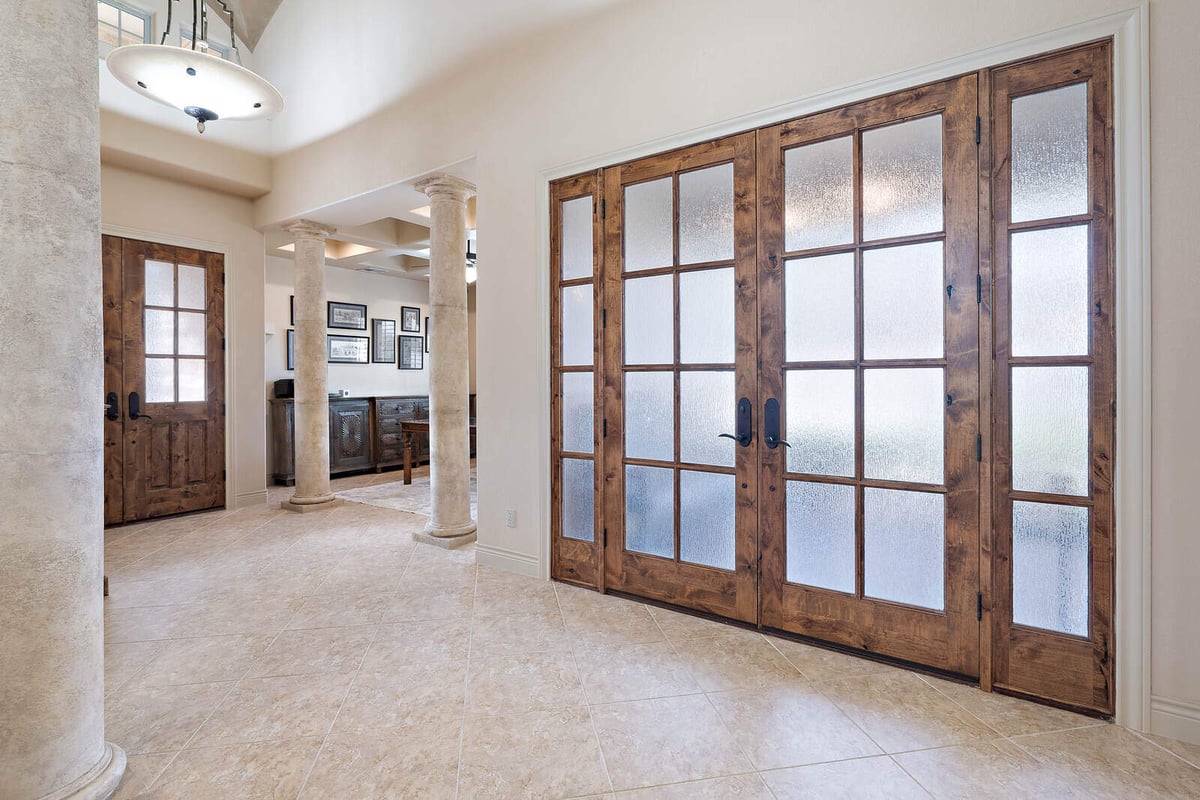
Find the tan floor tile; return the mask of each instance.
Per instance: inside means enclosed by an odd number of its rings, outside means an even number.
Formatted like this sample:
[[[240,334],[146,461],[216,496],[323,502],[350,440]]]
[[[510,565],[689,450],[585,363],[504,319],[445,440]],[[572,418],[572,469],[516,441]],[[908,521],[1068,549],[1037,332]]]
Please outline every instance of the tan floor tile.
[[[922,675],[921,679],[957,703],[989,726],[1005,736],[1011,736],[1075,728],[1101,724],[1100,720],[1071,712],[994,693],[983,692],[979,687]]]
[[[753,769],[705,696],[690,695],[596,706],[592,707],[593,718],[614,789],[627,789],[749,772]]]
[[[819,647],[776,636],[766,636],[767,640],[810,680],[818,681],[886,673],[898,671],[896,667],[870,659]]]
[[[962,798],[966,800],[1008,800],[1015,797],[1082,798],[1088,796],[1052,770],[1047,769],[1021,748],[1005,739],[991,742],[919,751],[895,755],[894,759],[936,799]]]
[[[131,755],[127,756],[126,767],[119,787],[108,800],[130,800],[134,798],[144,796],[143,793],[163,770],[175,754],[171,753],[159,753],[155,754]]]
[[[461,718],[465,700],[466,662],[459,664],[397,664],[386,674],[358,673],[333,727],[335,733],[359,732],[424,723],[448,715]]]
[[[104,637],[106,643],[115,643],[162,640],[180,636],[188,619],[195,613],[195,607],[178,605],[157,607],[141,607],[106,609],[104,615]]]
[[[465,663],[469,651],[470,637],[470,622],[466,619],[413,622],[381,626],[362,663],[360,672],[388,674],[397,664],[432,663]]]
[[[1200,769],[1200,744],[1192,744],[1167,737],[1150,734],[1140,734],[1145,738],[1166,749],[1196,767]]]
[[[201,637],[237,634],[275,634],[282,630],[303,604],[299,597],[279,600],[269,600],[227,599],[206,604],[197,608],[180,627],[178,636]]]
[[[566,798],[608,792],[610,788],[599,746],[586,708],[569,708],[507,716],[468,717],[463,732],[459,798]]]
[[[455,797],[461,725],[460,720],[446,717],[426,724],[367,733],[329,736],[300,796],[306,800],[347,800],[351,798],[370,798],[374,800],[444,798],[451,800]]]
[[[619,792],[614,795],[615,800],[725,800],[734,798],[748,800],[772,800],[773,796],[759,775],[750,774],[659,786],[650,788]]]
[[[351,676],[337,674],[242,679],[188,745],[193,748],[326,735],[345,697]]]
[[[674,642],[695,638],[704,638],[728,632],[733,626],[720,622],[680,612],[665,609],[653,606],[647,606],[648,611],[653,617],[667,638]]]
[[[641,644],[576,648],[575,653],[576,662],[589,702],[595,704],[619,702],[698,693],[700,688],[671,644],[666,641]]]
[[[709,694],[710,700],[745,754],[759,771],[881,754],[881,750],[829,700],[811,685],[799,685]]]
[[[1013,740],[1049,768],[1083,791],[1088,797],[1132,800],[1136,798],[1200,798],[1200,771],[1128,730],[1115,725],[1103,725],[1087,728],[1017,737]]]
[[[270,800],[296,797],[322,743],[321,737],[310,738],[189,750],[181,752],[154,784],[148,795],[149,800],[194,800],[198,798],[220,798],[224,800]]]
[[[122,686],[157,657],[167,642],[162,641],[105,643],[104,654],[105,691],[107,695]]]
[[[371,625],[379,623],[386,609],[394,599],[394,592],[359,595],[321,595],[308,597],[288,624],[288,629],[303,629]]]
[[[473,615],[477,617],[541,614],[557,615],[559,611],[558,601],[553,587],[549,582],[492,569],[481,569],[477,580]]]
[[[403,584],[386,606],[380,618],[381,623],[398,623],[416,621],[459,619],[470,619],[473,602],[473,590],[469,588],[462,588],[450,590],[434,587],[414,587]]]
[[[704,691],[724,691],[742,688],[757,688],[794,685],[804,682],[805,678],[773,647],[760,634],[735,629],[717,636],[679,641],[674,644],[683,662]]]
[[[117,692],[107,700],[105,710],[105,735],[108,740],[117,743],[130,755],[145,753],[176,751],[182,747],[215,709],[231,688],[231,683],[209,683],[166,687],[148,687]]]
[[[607,646],[665,641],[665,637],[645,606],[621,599],[605,597],[590,592],[599,600],[595,608],[584,605],[563,606],[562,613],[565,626],[573,646],[577,645],[588,647],[603,645]]]
[[[467,686],[466,705],[467,713],[481,715],[513,714],[571,706],[586,706],[586,700],[573,657],[570,652],[548,652],[518,655],[480,656],[471,658]]]
[[[159,655],[131,682],[130,686],[161,686],[224,681],[235,681],[241,678],[270,643],[272,637],[265,635],[239,635],[169,640],[161,643]]]
[[[472,623],[471,638],[471,655],[491,655],[554,651],[569,651],[570,644],[561,616],[556,609],[552,614],[523,614],[508,616],[476,616]]]
[[[357,671],[376,632],[375,626],[358,626],[350,628],[326,628],[307,630],[286,630],[280,633],[251,668],[247,676],[252,678],[287,675],[301,675],[335,673],[353,673]]]
[[[834,702],[886,752],[892,753],[958,744],[969,744],[998,738],[998,734],[910,672],[895,671],[889,673],[822,682],[814,685]]]
[[[930,795],[888,756],[875,757],[806,766],[762,773],[762,777],[778,800],[809,800],[814,797],[823,800],[929,800]]]

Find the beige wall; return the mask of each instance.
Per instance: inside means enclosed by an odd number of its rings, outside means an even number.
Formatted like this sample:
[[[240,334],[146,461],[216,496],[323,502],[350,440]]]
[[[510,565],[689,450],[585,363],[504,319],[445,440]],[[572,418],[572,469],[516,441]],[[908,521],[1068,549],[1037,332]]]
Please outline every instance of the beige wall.
[[[265,459],[263,314],[265,245],[263,237],[254,227],[252,205],[248,200],[104,164],[101,173],[102,221],[106,231],[175,244],[180,239],[225,252],[227,313],[226,318],[229,465],[228,484],[231,490],[231,504],[242,505],[265,501]]]

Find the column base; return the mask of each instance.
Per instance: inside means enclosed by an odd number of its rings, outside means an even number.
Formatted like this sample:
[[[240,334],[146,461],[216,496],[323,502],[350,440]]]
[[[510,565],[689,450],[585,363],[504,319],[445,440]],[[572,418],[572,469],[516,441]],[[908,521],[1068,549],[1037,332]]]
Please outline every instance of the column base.
[[[433,545],[447,549],[457,548],[477,541],[477,526],[474,521],[469,524],[453,528],[435,528],[431,523],[426,525],[423,531],[413,533],[414,541]]]
[[[289,500],[281,501],[280,506],[281,509],[299,513],[304,513],[327,510],[338,507],[344,504],[344,500],[331,495],[329,499],[321,500],[314,502],[296,502],[295,498]]]
[[[44,797],[40,800],[107,800],[117,789],[126,770],[126,755],[123,749],[109,742],[105,742],[105,751],[100,761],[86,774],[71,784]]]

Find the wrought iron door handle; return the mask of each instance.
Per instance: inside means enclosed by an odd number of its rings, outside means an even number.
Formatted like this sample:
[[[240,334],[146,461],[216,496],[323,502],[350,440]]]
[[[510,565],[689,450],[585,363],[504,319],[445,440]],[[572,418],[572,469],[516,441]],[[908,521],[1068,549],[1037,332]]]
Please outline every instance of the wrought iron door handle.
[[[791,448],[790,443],[785,440],[779,439],[776,437],[767,435],[763,438],[769,448],[774,449],[780,445]]]
[[[764,441],[769,449],[775,449],[782,444],[790,449],[791,445],[780,437],[780,406],[777,398],[770,398],[765,402],[764,417]]]
[[[719,434],[718,438],[731,438],[742,447],[748,447],[753,441],[752,422],[752,406],[748,398],[742,397],[738,403],[736,413],[736,435],[725,433]]]
[[[718,435],[718,438],[728,438],[733,440],[743,447],[749,446],[752,439],[749,435],[741,436],[725,433]]]

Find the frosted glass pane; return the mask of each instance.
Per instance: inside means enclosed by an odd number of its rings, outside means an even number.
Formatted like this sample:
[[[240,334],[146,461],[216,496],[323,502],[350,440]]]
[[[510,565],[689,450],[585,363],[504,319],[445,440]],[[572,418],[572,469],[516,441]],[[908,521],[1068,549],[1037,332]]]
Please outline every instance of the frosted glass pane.
[[[863,160],[863,223],[865,239],[877,239],[941,231],[943,225],[942,136],[942,117],[938,115],[867,131],[862,136]]]
[[[1012,306],[1011,350],[1013,356],[1087,355],[1089,347],[1089,312],[1088,225],[1014,233],[1011,239],[1011,276]]]
[[[674,460],[674,375],[670,372],[628,372],[625,377],[625,457],[630,458],[643,458],[669,461]]]
[[[562,378],[562,447],[563,451],[592,453],[594,449],[594,385],[593,372],[584,373],[563,373]]]
[[[674,470],[663,468],[628,465],[626,469],[625,493],[626,497],[625,536],[625,549],[670,558],[674,558]]]
[[[1013,503],[1013,623],[1082,636],[1088,636],[1089,584],[1089,512],[1086,508],[1017,501]]]
[[[855,488],[851,486],[788,481],[786,498],[787,528],[787,581],[850,593],[855,592]]]
[[[182,355],[204,355],[206,334],[205,325],[205,313],[179,312],[177,317],[178,321],[178,353]]]
[[[562,280],[568,280],[593,276],[593,202],[591,196],[585,196],[562,203],[561,260]]]
[[[146,309],[144,313],[144,337],[145,351],[146,355],[157,354],[169,355],[175,353],[174,326],[175,312],[155,309]]]
[[[786,261],[785,268],[786,358],[790,361],[848,360],[855,356],[855,320],[854,255],[848,253]]]
[[[735,284],[733,268],[680,273],[680,359],[682,363],[702,363],[707,364],[734,363],[736,350],[735,315]]]
[[[942,484],[944,472],[944,385],[942,368],[922,368],[918,369],[867,369],[864,374],[864,464],[866,478]]]
[[[567,366],[574,365],[591,365],[593,361],[593,290],[591,284],[563,288],[561,305],[563,334],[562,339],[562,364]]]
[[[674,362],[674,323],[673,278],[669,275],[625,280],[625,312],[623,321],[625,338],[625,364],[661,364]]]
[[[631,271],[669,266],[674,263],[673,248],[673,214],[672,181],[670,177],[626,187],[624,194],[624,239],[625,271]]]
[[[1012,481],[1014,490],[1087,496],[1089,489],[1089,379],[1087,367],[1020,367],[1012,369]]]
[[[197,359],[179,359],[178,366],[179,394],[178,398],[179,402],[196,402],[206,400],[206,361]]]
[[[852,137],[842,137],[786,150],[784,157],[785,187],[785,249],[791,251],[849,243],[853,240],[853,192]]]
[[[939,494],[871,488],[866,488],[864,502],[865,521],[864,538],[864,594],[871,597],[939,610],[944,608],[944,497]]]
[[[1011,219],[1016,222],[1088,213],[1088,182],[1087,83],[1082,83],[1066,87],[1017,98],[1012,101],[1012,128],[1011,151],[1012,197]]]
[[[865,251],[863,256],[864,322],[864,358],[871,359],[940,358],[943,354],[943,324],[945,292],[942,242],[922,244]],[[959,292],[972,292],[975,286],[956,287]]]
[[[719,433],[736,433],[736,413],[735,374],[731,372],[680,372],[680,461],[726,466],[734,466],[736,442],[730,439],[719,438]]]
[[[174,359],[166,358],[146,358],[145,363],[145,402],[150,403],[166,403],[175,401],[175,382]]]
[[[689,264],[734,259],[734,170],[732,162],[686,173],[679,174],[679,244],[681,264]]]
[[[851,477],[855,476],[855,374],[853,370],[791,370],[786,375],[786,439],[792,446],[787,452],[788,470],[794,472]]]
[[[170,263],[147,260],[145,264],[145,305],[173,307],[175,304],[174,281],[174,264]]]
[[[206,309],[205,269],[199,267],[180,265],[178,269],[179,291],[178,304],[179,308]]]
[[[591,460],[572,459],[566,458],[562,463],[562,535],[567,538],[589,541],[594,540],[594,464]]]
[[[735,569],[736,516],[735,475],[685,471],[680,471],[680,560],[730,570]]]

